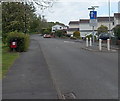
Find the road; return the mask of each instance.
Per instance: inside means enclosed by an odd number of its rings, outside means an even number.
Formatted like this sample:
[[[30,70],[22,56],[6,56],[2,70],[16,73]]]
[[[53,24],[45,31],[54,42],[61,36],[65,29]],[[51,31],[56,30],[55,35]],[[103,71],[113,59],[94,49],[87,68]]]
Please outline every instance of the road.
[[[26,58],[28,55],[28,58],[33,58],[29,61],[26,62],[28,63],[19,70],[18,67],[21,68],[16,64],[17,69],[13,66],[16,71],[15,74],[22,70],[22,72],[16,77],[11,76],[11,71],[9,72],[7,77],[3,81],[3,92],[4,98],[11,98],[9,91],[12,88],[17,88],[20,82],[22,82],[22,84],[26,84],[26,82],[29,82],[20,90],[20,89],[17,91],[24,92],[25,87],[26,87],[27,92],[25,96],[29,95],[33,98],[45,98],[45,96],[47,96],[46,98],[56,98],[56,91],[60,99],[61,98],[66,98],[67,94],[70,98],[83,99],[117,99],[118,97],[118,53],[96,52],[88,51],[81,48],[84,47],[84,43],[76,42],[69,40],[58,39],[50,38],[44,38],[38,35],[34,35],[30,38],[36,42],[36,43],[33,44],[29,51],[35,50],[34,51],[31,55],[28,51],[28,54],[24,53],[24,55],[22,55],[22,59],[27,55]],[[43,72],[47,75],[41,80],[43,80],[45,85],[47,83],[51,84],[44,87],[42,89],[46,89],[44,93],[46,92],[48,95],[42,94],[44,95],[38,96],[40,95],[35,93],[39,92],[43,93],[39,90],[42,90],[36,88],[41,86],[39,81],[36,80],[42,79],[39,76],[39,73]],[[16,86],[11,86],[10,88],[10,82],[9,82],[11,78],[16,78],[13,80],[18,80],[16,79],[20,76],[26,80],[25,82],[20,79],[17,84]],[[31,67],[35,67],[39,71],[35,71],[34,70],[30,71],[26,71],[33,68]],[[43,68],[38,69],[37,67],[41,67],[40,64],[42,64],[45,69],[44,71]],[[21,93],[16,94],[16,90],[14,95],[13,93],[13,96],[20,96]],[[40,62],[41,60],[41,54],[44,59],[44,61]],[[31,78],[30,80],[32,71],[37,73],[38,74],[33,73],[32,76],[32,80]],[[18,59],[17,61],[22,63],[24,60],[20,60]],[[23,73],[23,68],[27,67],[25,68],[28,68]],[[33,59],[37,57],[37,62]],[[36,83],[33,83],[32,81],[33,79],[34,82],[34,78]],[[28,64],[33,66],[29,67],[27,66]],[[39,43],[39,47],[35,46]],[[34,86],[38,86],[36,87],[34,89]],[[29,83],[32,83],[32,86]],[[52,85],[53,82],[54,88]],[[37,64],[39,65],[35,65],[35,63]],[[15,81],[14,83],[11,83],[14,85]],[[12,91],[14,92],[15,89]],[[33,92],[33,94],[30,93]],[[40,53],[38,52],[41,51]],[[47,73],[44,72],[46,71]]]
[[[40,38],[38,36],[37,40],[38,40],[46,60],[55,82],[58,89],[57,89],[60,94],[60,95],[69,93],[68,94],[72,92],[78,99],[110,99],[117,98],[118,96],[118,53],[94,52],[87,51],[82,49],[82,48],[85,44],[84,43],[80,43],[74,42],[67,40],[48,39]]]

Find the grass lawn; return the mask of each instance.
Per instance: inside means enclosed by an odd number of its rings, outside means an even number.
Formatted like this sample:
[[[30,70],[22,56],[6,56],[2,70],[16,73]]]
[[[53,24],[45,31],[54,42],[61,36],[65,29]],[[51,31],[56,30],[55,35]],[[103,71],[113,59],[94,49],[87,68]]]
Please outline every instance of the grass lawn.
[[[5,77],[6,74],[14,62],[19,56],[19,53],[15,52],[9,52],[7,47],[3,46],[2,49],[2,77],[1,78]]]
[[[0,80],[2,77],[2,40],[0,38]]]

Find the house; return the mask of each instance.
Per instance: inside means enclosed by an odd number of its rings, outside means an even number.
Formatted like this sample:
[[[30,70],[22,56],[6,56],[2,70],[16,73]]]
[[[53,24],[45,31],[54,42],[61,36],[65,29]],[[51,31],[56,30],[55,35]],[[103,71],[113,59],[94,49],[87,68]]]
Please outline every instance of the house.
[[[80,28],[81,37],[84,37],[89,34],[92,33],[93,29],[93,27],[89,25],[91,24],[89,22],[91,21],[88,19],[80,19],[79,30]],[[107,26],[109,29],[109,17],[97,17],[97,23],[98,21],[97,26],[94,27],[95,34],[96,33],[97,33],[98,26],[99,27],[102,25]],[[111,30],[114,26],[114,17],[110,17],[110,24]]]
[[[114,13],[114,22],[115,26],[118,25],[120,25],[120,13]]]
[[[58,30],[67,30],[69,28],[63,24],[57,24],[53,26],[52,27],[52,32],[54,32]]]
[[[79,25],[79,29],[81,37],[84,37],[91,32],[92,29],[89,24],[89,19],[80,19],[79,22],[80,22]]]
[[[79,31],[79,21],[70,21],[69,23],[69,27],[67,31],[67,33],[68,35],[72,35],[75,31]]]
[[[79,29],[81,37],[85,37],[85,36],[90,34],[91,32],[92,34],[93,28],[92,30],[92,25],[91,27],[89,21],[90,23],[90,19],[81,19],[78,21],[70,21],[69,26],[69,28],[67,34],[73,34],[74,31],[78,31]],[[102,25],[107,26],[109,30],[109,23],[110,25],[110,30],[112,31],[114,27],[120,24],[120,13],[114,13],[114,16],[110,17],[110,21],[109,22],[109,17],[97,17],[97,26],[94,27],[94,30],[96,34],[97,32],[98,27],[100,27]]]

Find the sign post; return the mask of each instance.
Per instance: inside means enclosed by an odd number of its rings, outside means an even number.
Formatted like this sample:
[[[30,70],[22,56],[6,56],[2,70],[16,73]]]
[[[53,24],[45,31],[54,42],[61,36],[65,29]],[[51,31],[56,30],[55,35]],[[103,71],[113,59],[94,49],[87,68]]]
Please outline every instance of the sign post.
[[[94,27],[97,26],[97,11],[93,11],[95,10],[91,11],[90,12],[90,26],[92,26],[93,34],[93,45],[94,43]]]

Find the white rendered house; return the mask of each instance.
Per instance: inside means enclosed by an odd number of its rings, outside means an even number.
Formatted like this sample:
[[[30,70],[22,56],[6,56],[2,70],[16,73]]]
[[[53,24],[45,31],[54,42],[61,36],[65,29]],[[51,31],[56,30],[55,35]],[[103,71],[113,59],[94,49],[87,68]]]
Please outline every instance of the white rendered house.
[[[52,26],[52,32],[54,32],[58,30],[63,30],[65,26],[61,25],[57,25],[59,24]]]

